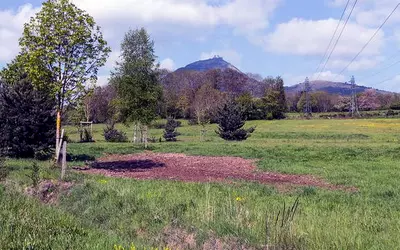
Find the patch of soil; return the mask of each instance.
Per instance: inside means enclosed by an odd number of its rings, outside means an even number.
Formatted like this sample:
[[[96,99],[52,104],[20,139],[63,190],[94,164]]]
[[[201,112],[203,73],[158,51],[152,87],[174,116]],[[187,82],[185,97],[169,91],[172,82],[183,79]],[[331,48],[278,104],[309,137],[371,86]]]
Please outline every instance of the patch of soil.
[[[166,153],[168,154],[146,152],[141,154],[121,155],[110,155],[100,158],[89,168],[78,170],[80,171],[92,174],[98,174],[110,177],[115,177],[132,178],[145,180],[149,179],[182,181],[191,182],[226,182],[236,180],[254,181],[255,182],[280,186],[284,185],[311,186],[335,190],[355,191],[355,188],[333,185],[319,178],[309,175],[298,175],[284,174],[269,172],[263,172],[256,169],[255,160],[244,159],[237,157],[218,157],[196,156],[188,156],[184,154]]]
[[[42,202],[48,204],[56,204],[58,201],[61,194],[67,192],[72,188],[73,184],[72,182],[62,182],[49,180],[45,180],[45,181],[40,182],[38,186],[35,188],[33,187],[29,187],[25,189],[25,193],[30,196],[35,197],[36,197]]]
[[[244,250],[253,250],[254,248],[244,245],[234,238],[217,238],[211,231],[207,240],[201,243],[197,242],[197,234],[193,232],[190,232],[182,228],[179,228],[168,226],[163,231],[162,237],[163,241],[163,245],[168,247],[168,249],[191,249],[214,250],[223,250],[227,249]]]

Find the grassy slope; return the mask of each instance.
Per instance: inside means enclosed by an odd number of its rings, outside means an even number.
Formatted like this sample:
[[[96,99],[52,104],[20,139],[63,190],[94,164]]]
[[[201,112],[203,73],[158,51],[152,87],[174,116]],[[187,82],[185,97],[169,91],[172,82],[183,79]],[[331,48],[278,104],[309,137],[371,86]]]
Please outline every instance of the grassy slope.
[[[76,187],[70,196],[64,198],[57,209],[52,209],[61,218],[68,214],[91,232],[102,233],[106,242],[126,244],[133,242],[139,245],[144,242],[154,246],[163,244],[159,234],[168,224],[194,230],[205,239],[210,230],[221,236],[235,236],[246,242],[257,245],[265,242],[265,213],[277,213],[284,203],[291,203],[298,195],[302,194],[300,209],[295,225],[295,235],[310,249],[395,249],[397,245],[397,236],[400,226],[400,201],[398,181],[400,176],[399,162],[400,136],[400,119],[379,119],[374,120],[360,120],[264,121],[249,122],[248,126],[257,126],[256,132],[248,141],[239,143],[224,142],[214,135],[215,126],[209,125],[208,142],[197,142],[200,128],[185,126],[179,129],[182,134],[180,143],[151,143],[152,150],[160,152],[180,152],[203,155],[231,155],[260,159],[259,168],[263,170],[284,172],[313,174],[335,183],[359,187],[360,191],[355,194],[306,188],[300,188],[290,193],[281,194],[271,187],[247,183],[238,183],[234,185],[210,184],[187,184],[163,181],[137,181],[85,176],[71,176],[84,184]],[[100,156],[104,153],[130,153],[141,151],[129,144],[108,144],[101,139],[102,126],[94,126],[96,144],[70,144],[69,151],[75,155]],[[30,161],[10,161],[13,167],[12,178],[25,184],[28,180],[24,176],[24,166],[30,165]],[[68,135],[76,141],[77,135],[75,128],[68,128]],[[159,138],[162,130],[151,130],[151,134]],[[54,174],[50,169],[43,174],[50,177]],[[94,246],[97,241],[87,238]],[[125,130],[129,131],[122,124],[119,128]],[[75,161],[76,166],[84,163]],[[239,203],[237,197],[243,198]]]

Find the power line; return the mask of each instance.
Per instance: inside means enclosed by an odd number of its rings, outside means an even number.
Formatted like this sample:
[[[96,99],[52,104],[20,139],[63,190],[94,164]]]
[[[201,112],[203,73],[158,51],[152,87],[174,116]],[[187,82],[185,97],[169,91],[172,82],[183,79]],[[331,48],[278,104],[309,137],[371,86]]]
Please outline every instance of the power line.
[[[336,75],[335,80],[336,78],[336,77],[344,72],[358,57],[364,50],[378,33],[390,18],[394,13],[400,5],[400,3],[399,2],[396,6],[379,27],[368,41],[356,55],[345,68]]]
[[[386,67],[372,74],[365,77],[362,77],[361,80],[363,80],[367,78],[373,77],[392,67],[400,63],[400,60],[397,61]]]
[[[358,1],[359,0],[356,0],[353,5],[351,10],[349,14],[341,31],[334,45],[334,46],[331,51],[323,67],[319,73],[317,79],[318,80],[321,74],[325,69],[339,41],[352,14]]]
[[[333,40],[335,37],[340,25],[342,21],[346,11],[350,2],[350,0],[347,0],[347,3],[342,13],[339,21],[332,36],[328,45],[324,53],[324,54],[319,63],[318,66],[315,71],[314,74],[318,72],[322,64],[325,59],[332,44]]]
[[[386,82],[394,79],[398,74],[395,74],[397,75],[388,78],[382,81],[377,83],[376,85],[379,85]]]

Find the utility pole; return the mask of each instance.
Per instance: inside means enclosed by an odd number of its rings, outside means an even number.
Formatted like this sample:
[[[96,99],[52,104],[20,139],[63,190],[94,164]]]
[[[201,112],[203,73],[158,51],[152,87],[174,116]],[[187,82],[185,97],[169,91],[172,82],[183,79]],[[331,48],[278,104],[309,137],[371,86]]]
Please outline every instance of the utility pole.
[[[310,92],[311,91],[309,79],[310,78],[306,77],[304,84],[305,103],[304,110],[304,115],[307,117],[311,117],[312,115],[311,99]]]
[[[354,119],[355,116],[359,117],[360,115],[358,107],[357,96],[355,88],[356,88],[355,81],[355,79],[353,75],[350,82],[351,84],[351,90],[352,94],[351,99],[351,105],[350,109],[351,115]]]

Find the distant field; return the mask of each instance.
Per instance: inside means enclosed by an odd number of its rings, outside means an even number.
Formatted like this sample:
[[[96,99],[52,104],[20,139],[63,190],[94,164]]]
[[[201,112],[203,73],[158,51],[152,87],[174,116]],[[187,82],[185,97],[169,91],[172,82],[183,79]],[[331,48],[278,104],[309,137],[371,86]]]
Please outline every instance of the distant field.
[[[247,122],[246,126],[257,126],[254,133],[246,142],[226,142],[217,137],[214,124],[207,126],[207,142],[199,142],[200,126],[187,126],[186,121],[178,131],[182,134],[175,143],[150,143],[150,150],[158,152],[184,153],[189,155],[234,156],[258,160],[258,170],[292,174],[310,174],[334,184],[357,188],[358,192],[333,191],[312,187],[292,187],[282,191],[272,186],[240,181],[231,184],[205,183],[183,183],[175,181],[142,181],[69,173],[69,179],[76,183],[69,196],[64,196],[57,205],[47,206],[15,193],[30,183],[26,175],[32,160],[8,160],[12,170],[8,185],[15,188],[0,189],[0,228],[5,228],[0,235],[0,250],[9,246],[21,248],[30,244],[43,248],[54,245],[54,249],[62,249],[68,241],[72,249],[113,249],[115,244],[128,248],[132,243],[137,247],[171,247],[171,240],[183,235],[194,239],[198,246],[211,244],[209,239],[232,242],[227,247],[233,249],[239,246],[261,248],[266,245],[278,247],[291,246],[295,249],[397,249],[400,221],[400,119],[384,119],[330,120],[307,120],[257,121]],[[96,158],[105,154],[124,154],[142,152],[141,148],[128,143],[107,144],[102,135],[104,125],[94,125],[94,144],[69,143],[69,153],[79,161],[69,163],[70,166],[82,166],[84,159]],[[276,216],[285,206],[292,205],[298,196],[300,202],[298,210],[290,227],[281,229],[279,236],[267,238],[265,226],[267,217]],[[53,178],[58,176],[58,170],[50,169],[48,162],[41,162],[42,177]],[[79,137],[76,127],[66,127],[67,135],[76,142]],[[162,129],[151,129],[149,134],[157,139],[162,136]],[[128,136],[132,137],[132,129],[119,124],[117,128],[126,131]]]

